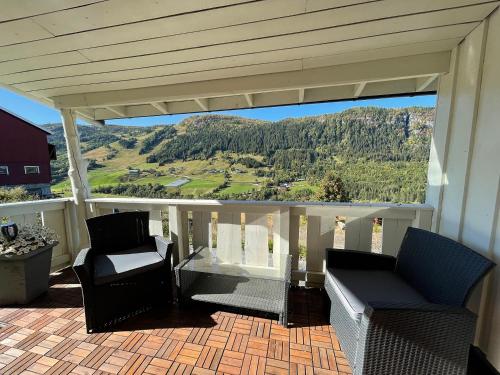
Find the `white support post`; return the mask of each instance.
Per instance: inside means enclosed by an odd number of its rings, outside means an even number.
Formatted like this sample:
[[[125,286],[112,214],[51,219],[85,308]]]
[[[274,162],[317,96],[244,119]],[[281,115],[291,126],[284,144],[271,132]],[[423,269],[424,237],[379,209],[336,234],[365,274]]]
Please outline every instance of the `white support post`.
[[[69,167],[68,174],[71,184],[73,196],[73,200],[75,207],[76,221],[73,227],[72,236],[77,247],[74,251],[78,252],[83,248],[88,246],[89,242],[88,236],[86,230],[86,225],[85,220],[87,216],[86,213],[85,199],[90,198],[90,190],[87,177],[87,170],[88,162],[83,159],[80,146],[80,142],[76,122],[76,116],[73,110],[69,109],[61,109],[62,122],[68,155],[68,161]],[[75,257],[76,253],[71,255]]]

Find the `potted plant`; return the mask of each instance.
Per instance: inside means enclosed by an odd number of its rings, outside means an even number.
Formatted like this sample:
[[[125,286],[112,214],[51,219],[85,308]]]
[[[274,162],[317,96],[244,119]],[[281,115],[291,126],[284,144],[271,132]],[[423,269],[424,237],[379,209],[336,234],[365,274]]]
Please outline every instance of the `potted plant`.
[[[52,254],[53,247],[58,244],[55,232],[38,224],[32,225],[25,225],[18,227],[14,223],[2,224],[0,240],[0,305],[13,304],[26,304],[47,291],[49,279]]]

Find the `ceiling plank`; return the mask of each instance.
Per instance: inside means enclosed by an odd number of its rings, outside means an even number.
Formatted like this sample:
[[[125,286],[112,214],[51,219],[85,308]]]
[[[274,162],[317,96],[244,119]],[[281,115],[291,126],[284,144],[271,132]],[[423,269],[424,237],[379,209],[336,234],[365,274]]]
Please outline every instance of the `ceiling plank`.
[[[248,27],[259,30],[260,37],[283,33],[298,32],[318,28],[360,23],[375,19],[387,18],[476,4],[487,3],[487,0],[446,0],[409,2],[397,0],[388,0],[383,2],[349,1],[348,3],[362,3],[357,5],[336,9],[323,17],[320,12],[303,17],[303,2],[295,0],[275,0],[269,1],[235,5],[233,7],[208,10],[201,13],[190,13],[168,18],[168,23],[162,18],[124,25],[117,25],[104,29],[94,30],[26,43],[0,47],[0,61],[64,52],[96,47],[102,47],[101,52],[105,57],[111,54],[118,57],[118,51],[112,49],[114,44],[118,46],[124,43],[145,41],[144,45],[156,45],[154,38],[176,35],[182,46],[182,39],[186,48],[210,44],[205,31],[191,38],[186,34],[210,29],[213,38],[220,28],[219,34],[226,38],[233,38],[244,34],[241,28]],[[339,7],[338,2],[329,1],[327,5],[321,5],[320,9]],[[241,29],[225,30],[221,28],[239,24]],[[256,24],[252,28],[253,22],[266,21],[265,25]],[[7,30],[16,30],[16,25],[8,25]],[[19,42],[13,35],[7,39]],[[139,45],[134,45],[129,50],[137,50]],[[173,43],[174,48],[179,43]],[[288,17],[301,17],[297,19]],[[201,44],[196,44],[198,39]]]
[[[0,22],[2,22],[35,16],[48,13],[56,12],[62,10],[86,5],[103,1],[104,0],[67,0],[63,1],[57,0],[46,0],[42,1],[38,0],[16,0],[12,1],[2,1],[2,11],[0,14]]]
[[[312,46],[320,46],[325,44],[383,35],[390,36],[397,33],[424,30],[434,27],[440,27],[434,32],[442,33],[452,29],[454,24],[458,25],[455,29],[465,28],[464,23],[482,20],[492,9],[492,4],[473,7],[467,12],[463,9],[434,12],[430,14],[420,14],[389,19],[376,20],[359,24],[353,24],[289,34],[281,34],[281,30],[268,31],[266,38],[258,33],[255,37],[244,40],[234,40],[234,36],[239,36],[238,32],[229,32],[222,34],[227,41],[227,35],[233,35],[233,40],[214,44],[213,37],[214,31],[204,31],[203,38],[195,37],[195,41],[206,40],[204,44],[191,48],[186,47],[189,37],[182,35],[173,43],[169,38],[155,41],[144,41],[140,43],[121,45],[119,50],[110,46],[103,49],[102,54],[95,56],[82,51],[78,53],[80,61],[69,60],[58,54],[4,62],[0,62],[0,71],[1,75],[20,73],[21,78],[8,83],[26,82],[35,79],[44,79],[97,73],[181,63],[188,61],[204,60],[229,56],[234,56]],[[444,37],[433,36],[433,41]],[[32,70],[34,74],[25,74]],[[467,33],[473,28],[472,24]]]
[[[254,65],[243,67],[235,67],[175,75],[161,76],[151,78],[123,81],[64,87],[60,88],[39,90],[31,92],[41,96],[50,97],[81,93],[128,89],[132,88],[174,84],[237,77],[249,75],[264,74],[282,71],[291,71],[337,65],[348,64],[381,59],[420,54],[432,53],[452,50],[463,38],[455,38],[446,40],[410,44],[406,45],[364,50],[305,59],[266,64]]]
[[[110,27],[115,25],[133,23],[161,17],[170,17],[176,15],[188,13],[195,13],[210,9],[234,5],[240,3],[249,2],[253,0],[212,0],[208,2],[168,0],[159,1],[155,0],[109,0],[105,2],[96,3],[91,5],[33,17],[34,21],[55,35],[61,35],[80,32],[93,29]]]
[[[466,31],[474,26],[450,27],[436,31],[429,30],[410,32],[396,36],[383,36],[312,47],[308,47],[290,50],[269,52],[181,64],[91,75],[75,76],[16,84],[20,90],[31,91],[50,90],[46,94],[50,96],[81,92],[97,91],[114,89],[114,82],[130,80],[130,85],[143,86],[189,82],[249,74],[261,74],[266,72],[259,72],[258,64],[272,63],[285,70],[302,69],[299,59],[297,64],[290,61],[303,57],[303,67],[318,67],[366,60],[447,50],[451,50],[459,42]],[[20,78],[23,74],[17,74],[13,76],[2,76],[0,79],[7,83]],[[441,39],[436,41],[420,42],[432,36]],[[350,61],[347,57],[354,54],[360,56]],[[269,70],[266,65],[262,65],[262,70]],[[348,53],[345,57],[339,54]],[[272,61],[283,61],[277,64]],[[373,45],[380,48],[373,49]],[[126,82],[123,87],[127,88]]]
[[[161,113],[164,114],[169,114],[168,105],[167,103],[163,102],[152,102],[151,105]]]
[[[149,103],[155,101],[172,101],[193,99],[199,97],[212,97],[236,95],[242,95],[249,92],[256,92],[277,91],[291,89],[320,87],[378,81],[390,80],[446,73],[449,69],[450,51],[437,53],[409,56],[365,62],[349,64],[291,72],[277,73],[198,82],[112,91],[108,91],[52,97],[56,106],[61,108],[82,107],[93,107]]]
[[[354,33],[370,31],[372,36],[388,32],[417,29],[479,21],[483,19],[495,8],[495,4],[489,3],[462,8],[450,9],[426,13],[410,15],[400,15],[395,18],[376,19],[364,18],[362,22],[349,23],[346,19],[338,18],[338,9],[330,10],[312,14],[305,14],[282,18],[262,21],[212,30],[185,34],[175,35],[114,45],[80,50],[80,52],[92,61],[106,60],[111,55],[116,58],[120,58],[190,49],[274,37],[278,37],[278,41],[287,37],[297,37],[297,33],[307,33],[320,30],[327,37],[332,38],[334,32],[335,40],[348,39],[354,39],[360,36]]]
[[[303,13],[303,7],[299,6],[302,1],[296,0],[292,3],[287,0],[272,0],[272,1],[237,4],[230,8],[235,13],[228,17],[228,8],[211,9],[200,13],[190,13],[169,17],[166,23],[164,17],[152,19],[130,24],[112,26],[104,29],[98,29],[41,40],[0,47],[0,60],[18,59],[33,56],[58,53],[95,47],[102,47],[142,40],[150,40],[161,37],[194,32],[254,22],[261,20]],[[15,29],[17,25],[10,25],[11,30]],[[284,8],[284,4],[291,5]]]

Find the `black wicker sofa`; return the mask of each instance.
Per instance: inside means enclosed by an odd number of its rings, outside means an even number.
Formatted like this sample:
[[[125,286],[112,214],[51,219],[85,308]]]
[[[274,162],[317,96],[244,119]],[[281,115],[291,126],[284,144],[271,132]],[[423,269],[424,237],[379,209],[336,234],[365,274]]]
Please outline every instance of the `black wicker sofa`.
[[[326,249],[327,270],[325,278],[325,288],[331,301],[330,320],[355,375],[426,374],[466,374],[469,348],[474,336],[476,316],[465,307],[473,288],[494,266],[493,262],[459,243],[431,232],[409,227],[397,257],[357,251]]]

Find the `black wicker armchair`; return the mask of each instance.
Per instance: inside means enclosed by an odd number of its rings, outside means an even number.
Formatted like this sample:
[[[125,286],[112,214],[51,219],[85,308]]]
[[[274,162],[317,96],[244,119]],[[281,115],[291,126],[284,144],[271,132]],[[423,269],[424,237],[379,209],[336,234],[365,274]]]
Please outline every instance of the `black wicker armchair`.
[[[118,322],[154,307],[167,304],[172,300],[171,263],[172,242],[160,236],[149,236],[149,212],[127,212],[101,216],[87,220],[87,225],[90,237],[91,247],[80,251],[74,263],[73,268],[81,284],[84,304],[87,332],[99,332]]]
[[[325,280],[325,288],[331,301],[330,321],[335,330],[344,351],[353,369],[354,375],[439,374],[466,374],[469,348],[474,336],[476,316],[465,307],[472,289],[495,264],[491,261],[459,243],[431,232],[408,227],[397,258],[389,256],[357,251],[326,249],[327,269]]]

